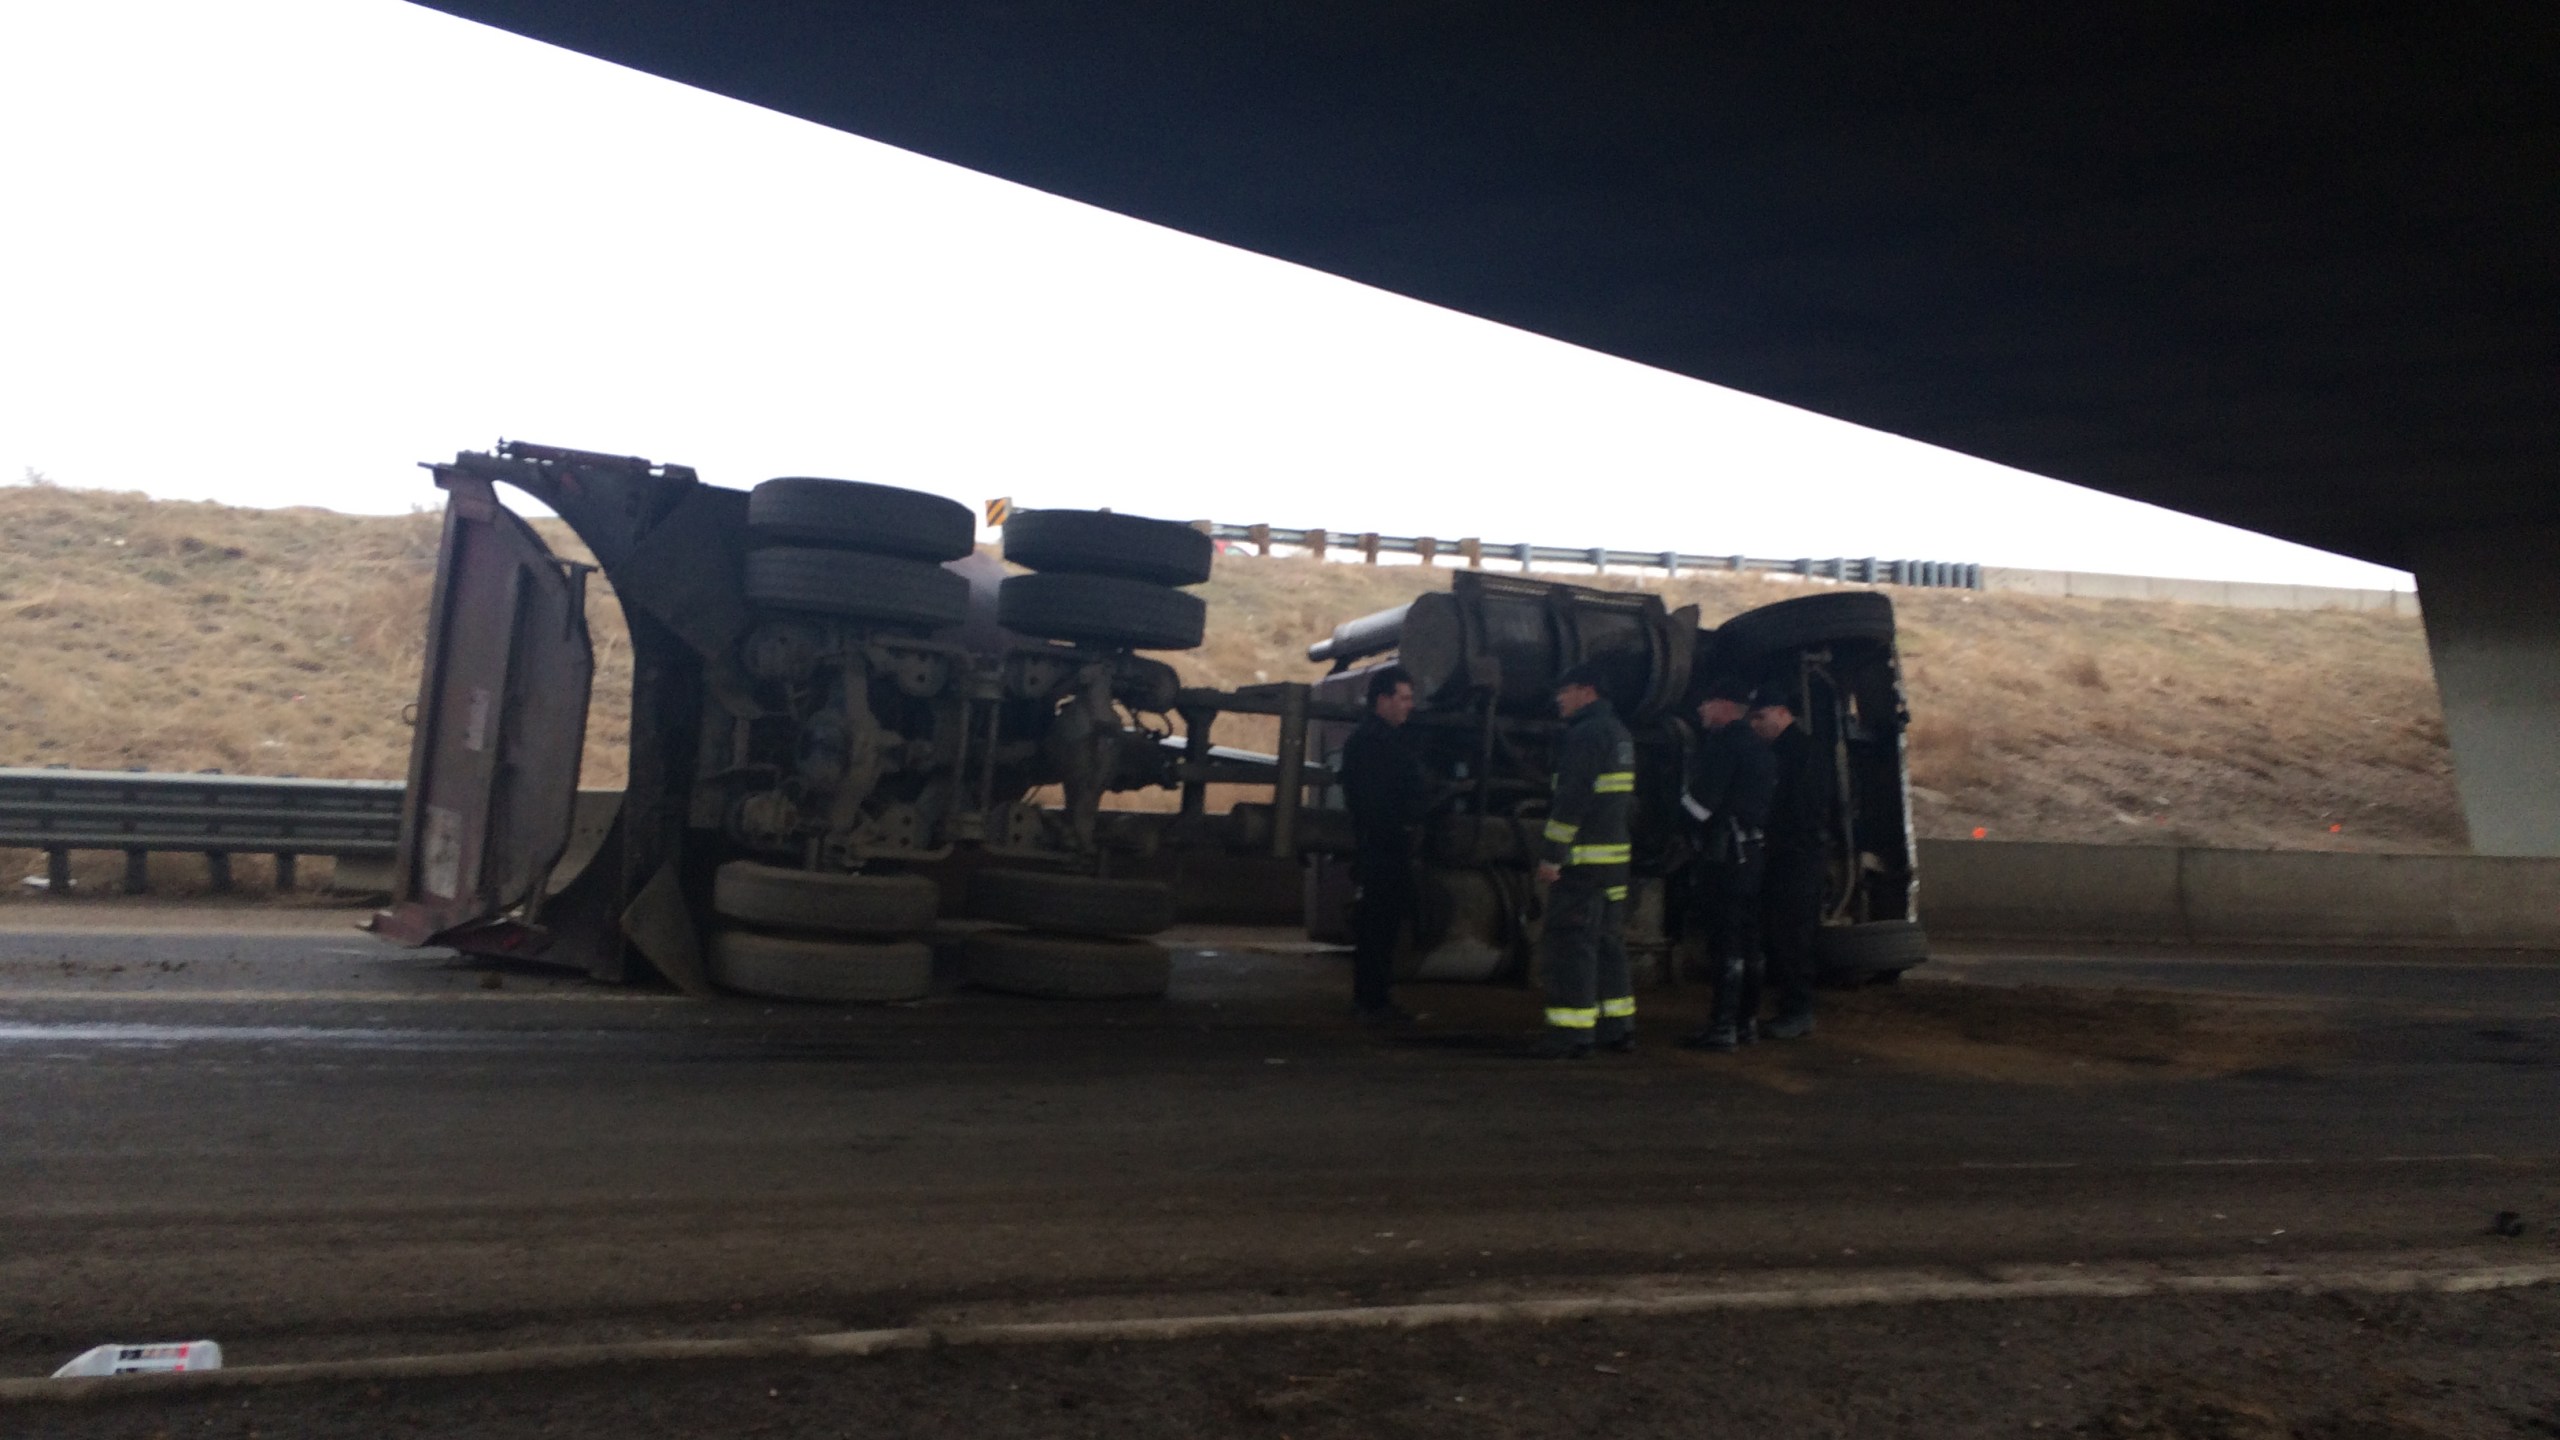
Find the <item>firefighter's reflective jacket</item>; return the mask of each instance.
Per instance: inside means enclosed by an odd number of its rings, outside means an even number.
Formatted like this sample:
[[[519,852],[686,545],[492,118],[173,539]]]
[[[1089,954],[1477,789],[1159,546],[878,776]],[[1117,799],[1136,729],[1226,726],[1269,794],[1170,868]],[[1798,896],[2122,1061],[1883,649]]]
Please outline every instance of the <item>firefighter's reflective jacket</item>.
[[[1631,735],[1605,698],[1595,700],[1575,714],[1563,738],[1550,817],[1543,829],[1540,860],[1563,867],[1569,876],[1613,888],[1626,885],[1631,857],[1631,821],[1635,781],[1635,746]]]

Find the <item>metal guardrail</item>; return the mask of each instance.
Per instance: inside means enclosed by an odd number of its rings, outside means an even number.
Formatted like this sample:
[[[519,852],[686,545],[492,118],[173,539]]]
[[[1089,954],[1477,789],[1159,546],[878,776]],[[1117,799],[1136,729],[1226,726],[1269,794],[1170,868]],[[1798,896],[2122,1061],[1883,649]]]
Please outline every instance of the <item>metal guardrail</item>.
[[[293,888],[295,856],[384,857],[396,852],[405,785],[397,781],[341,781],[292,778],[0,767],[0,848],[42,849],[47,853],[49,889],[58,895],[69,890],[69,855],[78,850],[122,850],[127,857],[126,890],[137,894],[147,888],[146,856],[153,851],[202,853],[207,856],[216,889],[229,888],[229,856],[245,852],[275,855],[279,890]]]
[[[1850,583],[1983,590],[1983,568],[1979,563],[1866,557],[1778,558],[1536,545],[1529,543],[1493,544],[1472,537],[1455,540],[1277,527],[1261,524],[1242,525],[1210,521],[1197,524],[1214,539],[1254,545],[1266,556],[1275,544],[1303,550],[1322,560],[1334,550],[1352,551],[1374,565],[1379,554],[1410,554],[1429,564],[1445,557],[1479,569],[1488,558],[1516,563],[1525,571],[1542,564],[1585,565],[1602,574],[1611,569],[1655,569],[1674,577],[1686,571],[1779,573]]]

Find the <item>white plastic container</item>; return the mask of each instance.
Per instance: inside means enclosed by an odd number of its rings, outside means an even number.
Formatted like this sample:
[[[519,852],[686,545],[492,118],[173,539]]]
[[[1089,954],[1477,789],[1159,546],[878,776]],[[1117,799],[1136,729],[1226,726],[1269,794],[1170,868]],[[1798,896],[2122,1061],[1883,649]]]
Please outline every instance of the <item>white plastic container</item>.
[[[186,1372],[221,1369],[222,1362],[220,1346],[211,1340],[135,1345],[103,1345],[91,1349],[54,1372],[53,1379],[133,1374]]]

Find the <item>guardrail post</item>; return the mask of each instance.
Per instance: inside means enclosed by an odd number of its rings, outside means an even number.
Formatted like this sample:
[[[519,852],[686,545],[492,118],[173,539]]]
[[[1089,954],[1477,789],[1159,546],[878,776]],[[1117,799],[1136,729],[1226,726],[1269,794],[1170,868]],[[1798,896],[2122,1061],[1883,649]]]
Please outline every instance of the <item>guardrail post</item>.
[[[47,894],[52,895],[67,895],[71,890],[70,853],[67,849],[56,848],[47,850]]]
[[[1607,550],[1602,547],[1593,547],[1586,554],[1586,560],[1591,566],[1595,576],[1605,575],[1607,571]]]
[[[1257,523],[1247,527],[1247,541],[1256,546],[1259,554],[1264,557],[1269,557],[1272,548],[1271,527],[1267,524]]]
[[[1677,551],[1665,551],[1659,556],[1660,566],[1665,570],[1667,579],[1677,579],[1680,574],[1680,557]]]
[[[139,895],[147,893],[149,888],[148,867],[148,851],[143,849],[126,849],[125,853],[125,867],[124,892],[130,895]]]
[[[1480,538],[1468,537],[1458,541],[1458,551],[1470,570],[1481,570],[1483,566],[1483,546]]]
[[[275,857],[275,891],[280,894],[291,892],[297,887],[297,855],[292,852],[279,852]]]
[[[1321,527],[1304,531],[1306,548],[1314,559],[1321,561],[1325,559],[1328,546],[1328,532]]]
[[[1438,543],[1434,537],[1422,536],[1414,539],[1415,551],[1423,567],[1432,568],[1438,551]]]
[[[1359,535],[1356,543],[1364,558],[1364,563],[1372,566],[1377,565],[1380,547],[1380,536],[1375,532],[1364,532]]]
[[[227,852],[206,852],[209,874],[210,888],[217,893],[229,893],[233,888],[233,878],[230,856]]]
[[[1533,568],[1534,558],[1534,546],[1529,543],[1519,543],[1512,547],[1517,562],[1522,573],[1528,573]]]

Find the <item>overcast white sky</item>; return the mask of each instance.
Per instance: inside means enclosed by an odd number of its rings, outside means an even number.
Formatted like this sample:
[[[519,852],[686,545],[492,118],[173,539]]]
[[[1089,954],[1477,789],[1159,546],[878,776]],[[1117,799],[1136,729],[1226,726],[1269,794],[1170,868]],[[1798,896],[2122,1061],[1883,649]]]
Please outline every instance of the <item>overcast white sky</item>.
[[[688,463],[731,486],[778,474],[833,474],[982,498],[1296,526],[1720,553],[1906,556],[2126,572],[2406,587],[2407,576],[2020,473],[1648,369],[1133,221],[391,0],[0,0],[0,482],[31,467],[62,483],[249,504],[398,512],[439,498],[413,463],[510,436]]]

